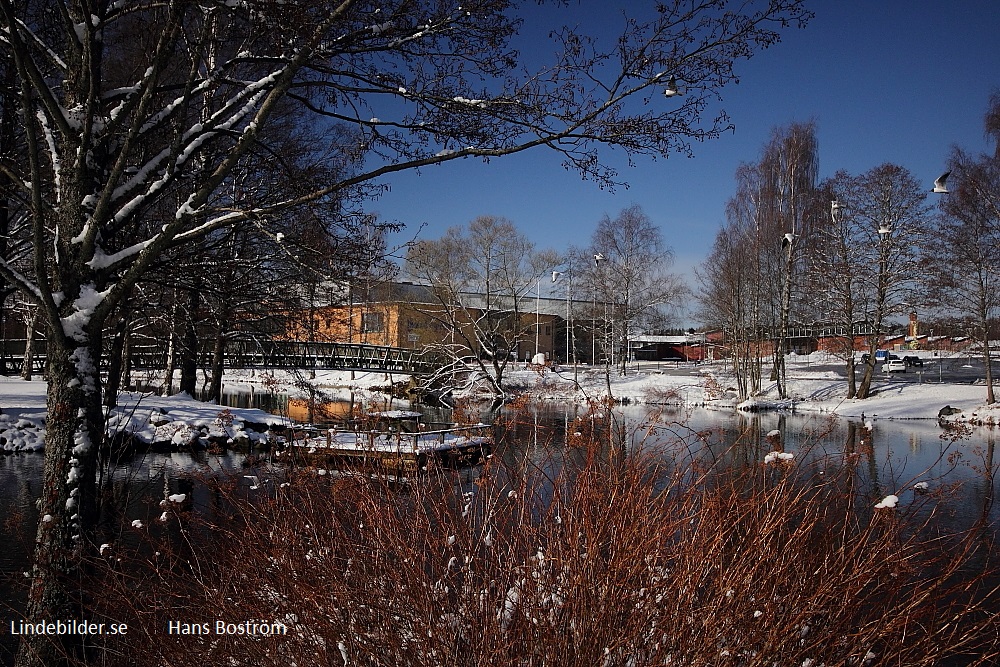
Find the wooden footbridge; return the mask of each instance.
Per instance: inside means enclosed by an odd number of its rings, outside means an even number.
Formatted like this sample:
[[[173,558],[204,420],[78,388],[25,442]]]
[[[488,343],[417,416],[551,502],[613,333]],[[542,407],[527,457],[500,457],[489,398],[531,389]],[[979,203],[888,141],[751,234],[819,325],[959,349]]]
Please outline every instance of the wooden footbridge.
[[[255,340],[235,339],[226,342],[224,354],[224,367],[228,369],[258,368],[263,369],[344,370],[423,375],[431,373],[442,364],[418,350],[363,344],[274,340]],[[139,345],[129,348],[128,363],[132,370],[166,370],[168,351],[166,345]],[[0,375],[21,373],[24,362],[24,340],[2,340],[0,344]],[[32,364],[33,374],[41,373],[45,366],[45,341],[36,341]],[[198,353],[198,367],[207,368],[212,366],[213,352],[209,350]],[[102,356],[102,364],[106,366],[110,357],[109,349]]]

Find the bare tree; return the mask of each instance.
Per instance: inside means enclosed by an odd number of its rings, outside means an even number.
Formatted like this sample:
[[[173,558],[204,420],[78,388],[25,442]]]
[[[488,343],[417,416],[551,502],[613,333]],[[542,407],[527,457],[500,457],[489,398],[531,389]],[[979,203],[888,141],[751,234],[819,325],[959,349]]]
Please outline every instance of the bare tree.
[[[806,216],[809,204],[814,196],[818,175],[818,148],[815,123],[795,123],[773,131],[771,139],[764,149],[759,165],[762,186],[761,209],[761,223],[774,232],[774,244],[780,244],[784,257],[779,274],[781,287],[779,316],[774,349],[774,374],[780,399],[787,397],[787,375],[785,361],[788,343],[788,330],[802,267],[801,248],[808,244],[813,221]]]
[[[288,209],[317,205],[393,172],[470,157],[489,159],[545,145],[560,152],[569,166],[607,185],[618,179],[597,157],[600,145],[619,146],[630,154],[666,154],[690,151],[690,140],[715,137],[730,126],[723,114],[704,121],[708,102],[735,78],[734,63],[777,41],[779,28],[809,19],[799,0],[692,4],[679,0],[658,4],[651,16],[624,22],[621,34],[603,51],[571,28],[552,31],[559,53],[554,64],[531,72],[509,45],[523,18],[504,1],[480,1],[462,9],[432,1],[387,0],[376,7],[362,0],[278,2],[112,2],[108,0],[41,1],[24,6],[0,0],[0,51],[15,73],[4,95],[16,105],[19,158],[3,157],[0,167],[25,203],[30,270],[23,271],[7,257],[0,258],[0,277],[41,307],[48,331],[49,386],[45,470],[39,528],[28,615],[35,620],[75,617],[82,603],[67,585],[96,525],[96,453],[104,434],[99,367],[103,330],[115,309],[163,254],[229,225],[263,225]],[[296,104],[321,123],[323,151],[338,170],[313,187],[289,197],[284,190],[259,189],[252,200],[232,196],[234,173],[267,145],[266,128],[284,103]],[[18,665],[55,665],[62,648],[44,636],[23,640]],[[675,81],[687,94],[662,100],[662,92]]]
[[[711,252],[698,270],[700,317],[705,324],[722,330],[740,397],[745,398],[758,394],[762,389],[762,373],[763,341],[769,338],[777,320],[778,304],[773,276],[778,273],[781,261],[780,250],[773,240],[774,235],[763,223],[763,184],[759,164],[742,164],[736,172],[736,194],[727,202],[725,223],[717,235]]]
[[[773,341],[773,376],[781,399],[787,396],[785,358],[792,308],[798,303],[803,261],[802,248],[808,245],[815,221],[808,215],[815,192],[818,163],[818,152],[814,123],[808,122],[775,129],[758,162],[741,166],[737,173],[737,193],[727,206],[727,223],[719,233],[711,254],[701,271],[703,320],[721,325],[728,334],[735,372],[742,398],[757,393],[761,390],[760,366],[763,340],[767,338]]]
[[[441,239],[418,241],[410,249],[407,256],[407,271],[414,278],[430,286],[437,303],[434,309],[424,313],[436,321],[447,335],[431,347],[454,361],[471,355],[497,397],[504,395],[504,373],[520,343],[529,339],[535,331],[536,322],[523,307],[532,291],[538,289],[539,279],[560,261],[554,251],[537,252],[532,243],[507,219],[490,216],[481,216],[470,222],[467,228],[450,228]]]
[[[754,261],[753,238],[729,221],[717,235],[711,252],[698,270],[698,278],[701,285],[699,296],[701,321],[707,326],[722,329],[740,398],[746,398],[759,392],[761,388],[760,327],[754,315],[756,311],[756,288],[760,284],[754,269],[759,265]]]
[[[858,248],[862,251],[856,260],[860,278],[857,282],[856,300],[866,322],[868,355],[856,396],[860,399],[868,398],[875,371],[875,351],[880,343],[884,326],[890,317],[910,312],[923,298],[920,258],[927,239],[930,208],[927,204],[924,190],[905,168],[892,164],[883,164],[859,176],[844,180],[842,194],[838,192],[838,199],[856,226]]]
[[[933,294],[942,310],[969,316],[973,323],[973,337],[981,346],[986,385],[986,403],[996,402],[993,380],[992,354],[990,343],[990,321],[1000,312],[1000,154],[974,157],[957,148],[948,162],[952,174],[949,184],[950,192],[940,203],[944,216],[940,218],[935,236],[935,251],[930,253],[926,266],[933,278]],[[987,131],[1000,113],[1000,96],[993,97],[987,117]]]
[[[610,334],[605,354],[617,359],[620,372],[625,374],[631,337],[641,328],[656,320],[656,314],[671,306],[677,306],[685,293],[684,285],[679,276],[670,272],[673,259],[672,250],[664,243],[661,231],[637,204],[624,209],[613,219],[607,214],[599,221],[591,241],[592,256],[603,258],[592,263],[590,280],[597,289],[601,303],[608,305],[607,317]]]
[[[846,398],[854,398],[857,393],[856,354],[859,336],[864,331],[858,327],[864,318],[861,295],[863,281],[868,280],[867,259],[869,249],[859,220],[843,203],[840,198],[852,177],[841,170],[832,178],[822,183],[817,192],[814,215],[828,217],[828,224],[818,225],[812,242],[806,249],[806,266],[804,279],[811,297],[811,305],[829,332],[828,340],[835,341],[829,351],[844,360],[847,380]]]

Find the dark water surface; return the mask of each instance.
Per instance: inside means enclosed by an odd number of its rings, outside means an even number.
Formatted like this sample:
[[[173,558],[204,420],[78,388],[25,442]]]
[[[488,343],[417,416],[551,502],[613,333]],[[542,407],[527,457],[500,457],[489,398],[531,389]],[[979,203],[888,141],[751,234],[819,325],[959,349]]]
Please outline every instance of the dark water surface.
[[[986,452],[997,437],[996,429],[974,428],[967,437],[953,442],[935,421],[873,421],[869,432],[865,423],[814,413],[783,414],[773,413],[747,414],[701,409],[629,407],[615,409],[617,430],[604,435],[616,448],[631,451],[667,452],[734,465],[756,465],[774,447],[776,430],[784,451],[794,454],[796,462],[817,465],[856,456],[858,474],[873,502],[887,494],[898,495],[902,504],[914,499],[916,482],[926,482],[932,489],[954,482],[961,482],[950,499],[947,520],[966,525],[986,514],[995,526],[999,517],[984,470]],[[24,601],[24,571],[29,568],[30,548],[39,516],[34,503],[41,491],[42,454],[24,454],[0,457],[0,606],[0,664],[11,664],[16,644],[9,632],[10,620],[19,618]],[[137,518],[145,522],[160,515],[159,501],[172,493],[185,493],[199,511],[212,511],[211,491],[193,480],[215,472],[241,472],[245,456],[234,453],[220,455],[143,454],[110,469],[111,519],[120,527]],[[560,404],[543,404],[514,415],[502,414],[496,417],[501,444],[496,451],[509,467],[554,476],[565,459],[580,453],[565,443],[588,424],[585,407]],[[450,416],[443,411],[426,409],[429,421],[443,421]],[[106,533],[109,542],[121,535]]]
[[[949,496],[948,509],[956,526],[967,525],[983,516],[984,509],[995,526],[1000,518],[985,472],[987,455],[998,438],[998,428],[972,427],[959,438],[939,425],[936,420],[852,420],[822,413],[743,413],[695,408],[628,406],[614,410],[618,433],[606,435],[614,446],[621,447],[624,433],[624,449],[675,457],[679,455],[700,461],[742,466],[759,464],[778,442],[784,451],[792,454],[797,464],[810,464],[821,470],[824,464],[837,465],[851,459],[863,486],[875,502],[890,494],[899,496],[901,504],[913,499],[915,484],[925,483],[930,492],[955,483],[957,487]],[[542,405],[505,426],[510,432],[508,439],[516,443],[504,453],[508,464],[540,466],[552,470],[563,456],[573,455],[563,444],[586,423],[586,410],[572,406]]]

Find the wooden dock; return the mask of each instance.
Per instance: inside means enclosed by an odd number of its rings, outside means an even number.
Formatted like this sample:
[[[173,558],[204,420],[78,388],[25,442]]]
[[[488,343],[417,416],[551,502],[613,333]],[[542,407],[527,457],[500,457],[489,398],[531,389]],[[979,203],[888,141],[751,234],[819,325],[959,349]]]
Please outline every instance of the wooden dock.
[[[287,446],[295,463],[324,466],[335,469],[363,469],[395,475],[410,475],[426,469],[429,464],[452,468],[477,465],[491,453],[493,445],[492,426],[484,424],[454,426],[433,430],[425,430],[419,423],[419,413],[394,411],[379,414],[374,428],[353,430],[329,429],[316,436],[293,441]]]

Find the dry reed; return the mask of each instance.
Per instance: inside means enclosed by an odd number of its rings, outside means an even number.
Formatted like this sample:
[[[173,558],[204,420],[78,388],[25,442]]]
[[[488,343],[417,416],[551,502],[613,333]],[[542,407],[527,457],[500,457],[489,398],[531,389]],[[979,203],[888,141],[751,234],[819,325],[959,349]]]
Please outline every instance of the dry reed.
[[[722,458],[673,457],[643,448],[629,454],[607,447],[607,410],[589,417],[590,430],[573,432],[576,454],[547,467],[527,458],[487,462],[472,484],[451,472],[436,469],[402,486],[370,477],[325,475],[302,469],[251,494],[234,480],[215,480],[213,513],[168,508],[165,522],[136,528],[143,538],[137,546],[114,545],[103,556],[95,575],[95,607],[107,618],[130,624],[127,638],[104,638],[89,656],[90,664],[173,665],[429,665],[762,666],[991,664],[998,654],[997,592],[992,543],[979,528],[947,535],[938,527],[930,498],[880,511],[858,492],[851,463],[812,465],[801,462],[721,467]],[[280,622],[288,634],[269,637],[168,634],[169,621],[215,625],[216,620]]]

